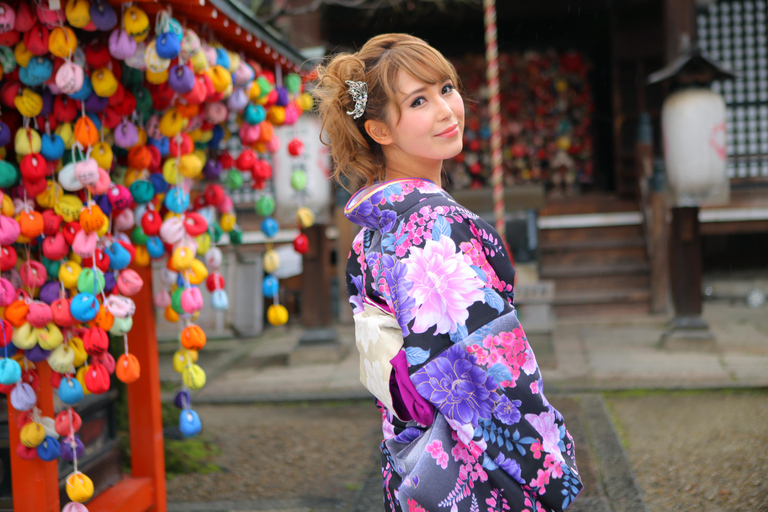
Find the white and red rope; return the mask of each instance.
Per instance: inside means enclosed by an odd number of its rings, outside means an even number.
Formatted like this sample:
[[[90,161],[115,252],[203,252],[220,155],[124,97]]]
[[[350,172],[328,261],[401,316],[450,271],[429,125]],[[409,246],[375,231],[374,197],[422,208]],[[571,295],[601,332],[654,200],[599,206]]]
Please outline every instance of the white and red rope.
[[[505,221],[504,189],[501,144],[501,127],[499,81],[499,72],[495,0],[483,0],[484,10],[484,15],[486,54],[488,94],[491,140],[491,161],[493,169],[491,180],[493,187],[493,195],[495,227],[502,241],[506,244]]]

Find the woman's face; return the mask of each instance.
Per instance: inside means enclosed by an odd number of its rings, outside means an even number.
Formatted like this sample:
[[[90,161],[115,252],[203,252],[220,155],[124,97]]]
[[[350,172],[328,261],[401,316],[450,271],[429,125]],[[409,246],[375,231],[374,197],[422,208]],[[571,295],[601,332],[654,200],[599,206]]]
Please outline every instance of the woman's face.
[[[463,100],[451,80],[435,84],[429,84],[421,81],[406,72],[400,72],[397,77],[397,99],[400,109],[399,119],[394,105],[389,105],[388,117],[391,121],[390,127],[393,145],[405,154],[429,160],[443,160],[452,158],[461,152],[463,146],[464,110]]]

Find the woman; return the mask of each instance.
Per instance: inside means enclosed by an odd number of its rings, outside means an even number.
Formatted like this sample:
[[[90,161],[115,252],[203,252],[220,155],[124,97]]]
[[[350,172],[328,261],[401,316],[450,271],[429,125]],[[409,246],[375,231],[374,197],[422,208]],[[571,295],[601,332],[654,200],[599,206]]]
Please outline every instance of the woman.
[[[335,165],[334,177],[342,183],[364,182],[366,186],[351,197],[344,214],[364,228],[354,241],[347,268],[347,290],[355,315],[357,344],[361,357],[361,380],[377,398],[382,414],[385,438],[381,446],[386,511],[431,511],[538,511],[561,510],[571,504],[582,488],[574,458],[574,445],[561,416],[544,398],[540,371],[513,307],[514,268],[496,231],[476,215],[459,205],[441,188],[442,161],[461,152],[465,111],[455,70],[440,53],[420,39],[402,33],[376,36],[354,54],[339,54],[319,70],[320,111]]]

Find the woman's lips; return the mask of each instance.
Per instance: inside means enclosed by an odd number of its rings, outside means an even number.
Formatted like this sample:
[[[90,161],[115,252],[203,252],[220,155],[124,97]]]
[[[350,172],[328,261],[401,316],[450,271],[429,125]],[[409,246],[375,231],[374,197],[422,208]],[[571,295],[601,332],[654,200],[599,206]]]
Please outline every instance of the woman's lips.
[[[437,136],[439,137],[450,138],[458,134],[459,132],[459,126],[458,124],[454,124],[442,132],[436,135]]]

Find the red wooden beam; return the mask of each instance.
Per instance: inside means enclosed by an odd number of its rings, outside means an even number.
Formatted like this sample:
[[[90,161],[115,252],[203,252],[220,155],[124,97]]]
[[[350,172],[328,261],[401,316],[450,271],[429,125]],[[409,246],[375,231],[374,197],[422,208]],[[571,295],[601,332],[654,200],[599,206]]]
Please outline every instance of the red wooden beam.
[[[160,386],[159,360],[152,292],[152,268],[133,266],[145,283],[137,295],[133,297],[136,305],[136,312],[133,318],[133,327],[128,334],[129,352],[139,359],[141,370],[141,377],[135,382],[128,385],[128,406],[132,467],[132,474],[134,478],[147,477],[152,481],[154,506],[148,510],[156,512],[167,512],[166,483]]]
[[[152,479],[148,477],[140,478],[135,478],[127,476],[125,478],[112,487],[102,493],[96,498],[86,505],[90,512],[142,512],[150,510],[153,504],[155,494]]]

